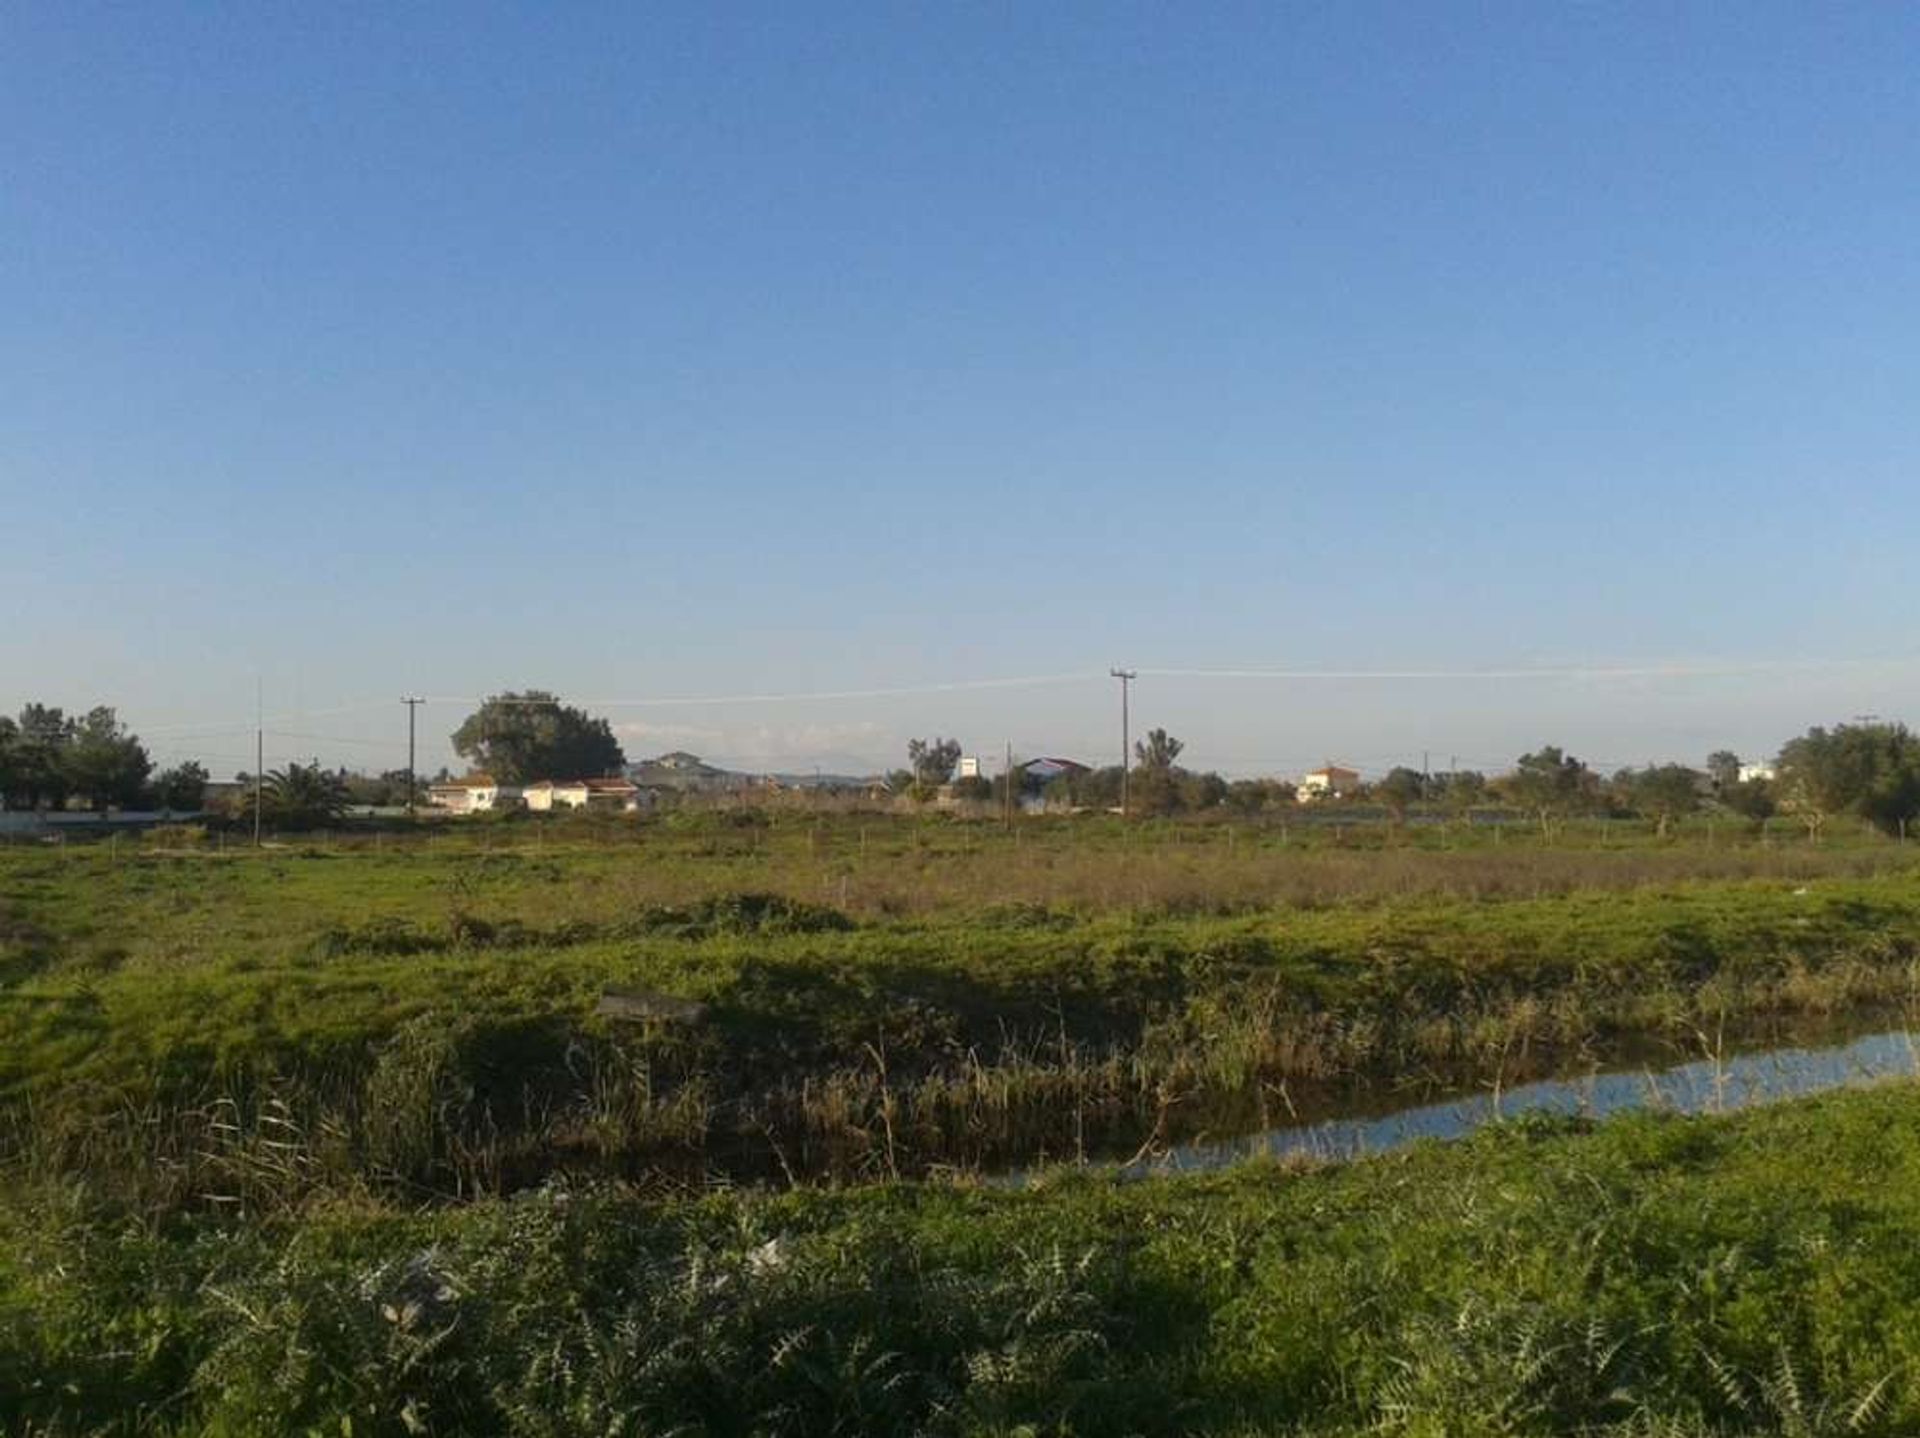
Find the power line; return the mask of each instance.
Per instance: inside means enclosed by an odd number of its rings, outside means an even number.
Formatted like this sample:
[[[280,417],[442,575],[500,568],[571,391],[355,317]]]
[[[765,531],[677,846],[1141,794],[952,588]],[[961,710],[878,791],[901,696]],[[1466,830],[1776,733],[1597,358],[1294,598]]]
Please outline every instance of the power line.
[[[392,741],[295,731],[268,729],[266,733],[277,738],[300,739],[322,742],[386,749],[392,747]]]

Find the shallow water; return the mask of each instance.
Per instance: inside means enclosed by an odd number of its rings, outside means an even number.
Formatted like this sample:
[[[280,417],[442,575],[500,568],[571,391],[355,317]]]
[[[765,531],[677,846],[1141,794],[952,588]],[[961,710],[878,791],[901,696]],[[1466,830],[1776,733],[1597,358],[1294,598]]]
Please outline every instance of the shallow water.
[[[1408,1107],[1392,1112],[1285,1126],[1231,1138],[1183,1144],[1118,1167],[1122,1177],[1210,1171],[1256,1156],[1341,1160],[1381,1153],[1424,1139],[1455,1139],[1491,1122],[1536,1113],[1600,1118],[1632,1110],[1653,1109],[1690,1114],[1723,1112],[1920,1073],[1920,1033],[1900,1028],[1867,1034],[1829,1047],[1783,1047],[1660,1068],[1597,1070],[1579,1077],[1533,1082],[1498,1093],[1490,1092]]]

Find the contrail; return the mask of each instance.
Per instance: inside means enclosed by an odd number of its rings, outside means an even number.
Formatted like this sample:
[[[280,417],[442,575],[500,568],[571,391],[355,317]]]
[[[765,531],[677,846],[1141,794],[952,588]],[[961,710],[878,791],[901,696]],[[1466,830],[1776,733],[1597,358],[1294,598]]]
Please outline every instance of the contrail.
[[[1252,680],[1303,682],[1506,682],[1572,680],[1684,679],[1902,668],[1920,666],[1920,657],[1905,656],[1879,659],[1853,658],[1735,661],[1681,661],[1629,665],[1573,664],[1471,668],[1308,668],[1251,666],[1210,668],[1138,667],[1137,674],[1150,678]],[[575,699],[562,695],[560,701],[600,709],[692,708],[881,699],[1096,683],[1107,679],[1103,669],[1034,675],[848,689],[627,698]],[[382,699],[263,715],[261,723],[273,724],[390,708],[397,701]],[[212,721],[146,727],[144,732],[157,736],[251,732],[255,719]],[[437,695],[426,701],[437,704],[480,704],[485,697]]]
[[[1033,687],[1091,681],[1102,676],[1089,671],[1034,676],[930,683],[921,685],[841,690],[618,699],[598,698],[562,700],[582,707],[605,708],[683,707],[789,703],[919,696],[955,692]],[[481,699],[471,696],[429,696],[429,703],[481,703]],[[516,701],[542,703],[549,701]]]
[[[1733,677],[1745,675],[1913,665],[1914,659],[1834,659],[1826,660],[1781,660],[1716,663],[1686,662],[1625,666],[1579,665],[1471,669],[1415,669],[1139,668],[1141,676],[1172,678],[1260,679],[1298,681],[1452,681],[1497,680],[1681,678]]]

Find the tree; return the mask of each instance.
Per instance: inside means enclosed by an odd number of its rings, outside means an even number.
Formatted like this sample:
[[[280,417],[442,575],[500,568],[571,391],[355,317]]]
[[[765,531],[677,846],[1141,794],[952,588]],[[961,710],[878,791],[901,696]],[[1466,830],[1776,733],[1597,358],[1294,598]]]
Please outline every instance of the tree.
[[[0,809],[12,807],[21,783],[23,760],[20,751],[21,744],[19,727],[12,718],[0,714]]]
[[[1185,745],[1162,728],[1155,728],[1134,744],[1135,765],[1131,781],[1130,802],[1138,812],[1153,814],[1170,814],[1182,807],[1185,797],[1183,791],[1186,772],[1178,767],[1176,762]]]
[[[84,796],[95,810],[138,804],[152,766],[144,747],[118,720],[114,708],[97,705],[82,718],[68,724],[57,762],[70,792]]]
[[[186,761],[159,773],[154,780],[154,798],[158,806],[166,810],[195,811],[203,807],[209,775],[207,770],[196,761]]]
[[[317,760],[307,765],[289,763],[284,769],[267,771],[262,788],[262,816],[282,830],[311,828],[338,821],[344,814],[349,802],[345,784],[338,774],[324,769]]]
[[[982,775],[968,775],[952,782],[952,790],[955,798],[963,801],[983,804],[994,800],[996,789],[993,781]]]
[[[18,808],[63,807],[71,786],[59,758],[72,729],[61,708],[29,703],[20,710],[13,743],[12,782],[8,800]]]
[[[502,783],[517,784],[543,779],[604,777],[620,771],[626,758],[606,719],[593,718],[580,709],[564,705],[549,691],[530,690],[491,696],[452,735],[454,751]]]
[[[1122,789],[1122,768],[1116,764],[1078,773],[1061,774],[1046,784],[1043,794],[1050,803],[1061,803],[1074,808],[1118,809]]]
[[[1486,802],[1488,794],[1488,784],[1484,774],[1471,770],[1456,770],[1432,776],[1430,787],[1434,794],[1455,817],[1464,817],[1475,807]]]
[[[1716,793],[1725,792],[1738,783],[1742,762],[1736,753],[1723,749],[1710,754],[1706,761],[1706,772],[1712,783]]]
[[[1156,728],[1149,731],[1143,740],[1134,741],[1135,756],[1139,768],[1150,773],[1168,774],[1174,769],[1178,757],[1185,747],[1183,741],[1172,737],[1164,728]]]
[[[1245,814],[1256,814],[1262,811],[1292,806],[1297,801],[1297,791],[1294,785],[1278,779],[1245,779],[1232,781],[1228,786],[1224,801],[1230,808]]]
[[[377,775],[342,772],[341,777],[352,805],[373,808],[398,808],[408,802],[408,772],[402,768],[384,771]],[[414,798],[416,802],[425,802],[427,786],[416,778]]]
[[[1901,832],[1920,812],[1920,741],[1902,724],[1866,723],[1840,725],[1829,731],[1818,726],[1788,743],[1780,753],[1778,787],[1788,806],[1801,815],[1811,835],[1816,835],[1829,817],[1852,812],[1887,833]]]
[[[936,738],[931,741],[920,739],[910,740],[907,747],[908,758],[916,787],[922,791],[922,797],[930,796],[931,792],[949,781],[961,757],[962,748],[958,739]]]
[[[1535,814],[1544,832],[1550,830],[1550,819],[1592,808],[1597,796],[1597,781],[1586,765],[1554,746],[1544,746],[1541,750],[1521,756],[1512,773],[1505,778],[1503,786],[1512,801]]]
[[[1426,797],[1427,783],[1422,773],[1405,766],[1396,766],[1373,787],[1374,797],[1390,811],[1396,822],[1404,822],[1409,809]]]
[[[1208,771],[1197,774],[1179,770],[1176,788],[1179,808],[1189,811],[1201,811],[1225,804],[1230,785],[1218,772]]]
[[[1772,784],[1763,777],[1737,782],[1719,793],[1720,802],[1733,811],[1755,821],[1763,821],[1771,817],[1778,807]]]
[[[1618,778],[1628,801],[1639,814],[1654,820],[1657,833],[1664,837],[1672,820],[1695,812],[1699,808],[1701,775],[1687,766],[1668,764],[1623,772]]]

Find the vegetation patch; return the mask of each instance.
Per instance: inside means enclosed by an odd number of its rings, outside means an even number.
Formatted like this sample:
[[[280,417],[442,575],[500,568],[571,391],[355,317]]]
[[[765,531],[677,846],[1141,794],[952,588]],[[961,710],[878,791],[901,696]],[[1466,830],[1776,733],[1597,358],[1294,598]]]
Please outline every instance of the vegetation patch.
[[[1602,1126],[1542,1119],[1343,1168],[1286,1170],[1255,1164],[1218,1177],[1126,1184],[1082,1174],[1019,1192],[919,1185],[656,1201],[601,1184],[432,1211],[329,1201],[243,1223],[229,1210],[152,1226],[70,1186],[18,1190],[0,1213],[0,1425],[14,1431],[427,1432],[1004,1433],[1590,1434],[1905,1434],[1920,1426],[1920,1098],[1905,1087],[1822,1098],[1724,1120],[1640,1116]],[[440,1058],[424,1050],[416,1082],[435,1086]]]

